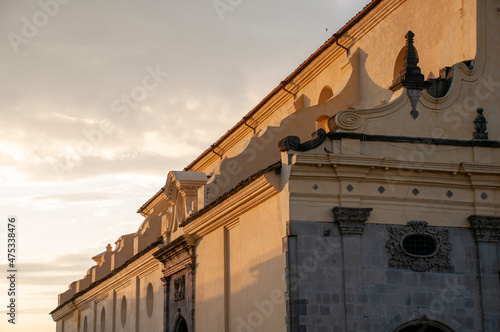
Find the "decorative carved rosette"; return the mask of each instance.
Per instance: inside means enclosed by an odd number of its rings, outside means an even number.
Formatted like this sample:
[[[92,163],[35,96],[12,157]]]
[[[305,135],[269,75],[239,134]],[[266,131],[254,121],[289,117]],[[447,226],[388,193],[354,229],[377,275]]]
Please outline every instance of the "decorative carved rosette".
[[[496,242],[500,240],[500,217],[489,216],[471,215],[468,219],[472,229],[474,237],[478,242]]]
[[[367,220],[373,208],[360,208],[338,207],[333,208],[334,217],[334,221],[338,223],[342,235],[345,236],[361,235],[364,228],[364,224]]]
[[[450,264],[449,254],[452,247],[448,239],[448,231],[442,228],[436,227],[429,227],[426,221],[411,221],[405,226],[387,226],[390,238],[386,243],[386,247],[391,257],[388,263],[392,266],[399,266],[410,267],[412,270],[420,272],[436,267],[448,268]],[[410,236],[419,236],[426,237],[434,241],[435,247],[432,253],[425,255],[420,255],[412,254],[406,251],[403,245],[403,241]]]

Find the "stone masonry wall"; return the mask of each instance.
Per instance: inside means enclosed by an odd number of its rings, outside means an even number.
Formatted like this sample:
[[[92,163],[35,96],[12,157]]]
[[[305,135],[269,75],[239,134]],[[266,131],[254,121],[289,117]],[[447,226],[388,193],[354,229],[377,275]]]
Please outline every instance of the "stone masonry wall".
[[[288,331],[312,332],[341,331],[392,331],[402,324],[416,320],[438,322],[456,331],[483,331],[482,323],[477,246],[469,228],[447,228],[451,245],[450,267],[435,267],[423,272],[414,271],[408,267],[400,266],[393,267],[388,263],[391,256],[386,248],[389,232],[386,225],[378,224],[366,224],[359,238],[359,248],[355,238],[343,239],[337,224],[301,221],[290,221],[288,231],[287,260],[288,292],[287,315]]]

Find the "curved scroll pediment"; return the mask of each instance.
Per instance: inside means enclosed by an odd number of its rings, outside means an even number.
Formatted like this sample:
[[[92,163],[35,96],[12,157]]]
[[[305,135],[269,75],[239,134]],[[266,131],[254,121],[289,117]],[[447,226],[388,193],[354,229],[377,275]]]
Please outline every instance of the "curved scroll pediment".
[[[168,173],[165,189],[165,194],[167,198],[171,203],[169,210],[167,224],[167,230],[170,232],[174,232],[179,227],[178,225],[190,215],[199,209],[198,190],[207,183],[207,177],[205,173],[200,172],[172,171]],[[202,200],[199,204],[203,204]]]
[[[498,112],[500,81],[500,72],[498,72],[498,49],[499,37],[496,29],[486,29],[486,25],[499,26],[497,14],[489,6],[489,2],[478,2],[477,51],[476,57],[472,62],[471,69],[463,61],[452,66],[453,76],[450,88],[442,98],[435,98],[424,90],[418,100],[417,108],[419,116],[415,119],[410,116],[411,106],[410,99],[407,95],[407,89],[389,104],[374,108],[345,110],[339,112],[328,120],[330,130],[341,132],[355,132],[364,134],[440,138],[463,140],[472,140],[475,129],[474,121],[478,113],[478,109],[484,110],[484,115],[488,122],[488,128],[498,128],[500,124],[500,116]],[[494,132],[488,137],[492,140],[500,140],[500,133]],[[425,58],[427,54],[420,54],[420,58]]]

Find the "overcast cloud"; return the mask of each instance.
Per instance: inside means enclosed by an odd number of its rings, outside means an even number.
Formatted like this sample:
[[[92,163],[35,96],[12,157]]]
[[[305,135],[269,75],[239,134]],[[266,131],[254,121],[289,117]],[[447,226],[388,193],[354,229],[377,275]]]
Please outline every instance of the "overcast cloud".
[[[369,0],[274,0],[211,1],[125,0],[98,1],[94,0],[2,0],[0,4],[0,179],[1,184],[0,203],[4,219],[9,215],[17,215],[19,219],[20,254],[23,259],[43,259],[45,263],[26,265],[25,286],[47,314],[52,309],[58,293],[66,290],[69,281],[82,277],[93,262],[64,267],[56,256],[63,252],[72,252],[89,257],[102,251],[108,242],[112,243],[122,234],[136,232],[142,218],[134,212],[163,185],[168,171],[182,169],[229,129],[333,34],[367,4]],[[52,265],[55,270],[66,270],[64,277],[47,274]],[[230,10],[218,12],[214,4],[221,3],[230,4]],[[55,327],[46,314],[39,326]],[[0,229],[0,241],[6,240],[5,229]],[[35,305],[28,305],[25,298],[25,310],[32,310]],[[40,300],[44,296],[51,297],[46,302]],[[45,272],[37,277],[35,270]],[[2,319],[0,330],[6,328]]]

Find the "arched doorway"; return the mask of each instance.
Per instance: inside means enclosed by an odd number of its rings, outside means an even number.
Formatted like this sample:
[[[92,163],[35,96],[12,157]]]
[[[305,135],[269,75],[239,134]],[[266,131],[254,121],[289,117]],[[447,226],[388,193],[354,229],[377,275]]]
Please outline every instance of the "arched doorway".
[[[409,322],[395,329],[394,332],[455,332],[450,328],[442,324],[437,322],[425,320],[418,320]]]
[[[185,319],[181,316],[180,315],[176,321],[175,326],[173,331],[176,332],[188,332],[188,328]]]

